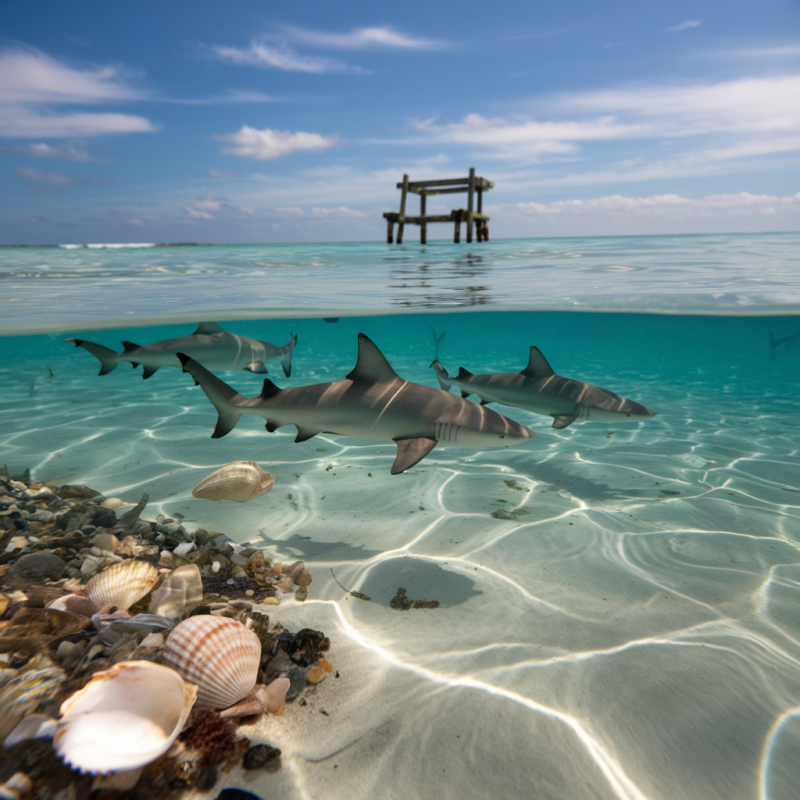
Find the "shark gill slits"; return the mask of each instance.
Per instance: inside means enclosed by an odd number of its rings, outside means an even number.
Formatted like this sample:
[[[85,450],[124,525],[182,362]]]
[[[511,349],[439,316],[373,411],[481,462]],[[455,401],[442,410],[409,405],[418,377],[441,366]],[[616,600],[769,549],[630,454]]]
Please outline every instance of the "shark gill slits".
[[[438,423],[434,423],[434,438],[440,442],[457,442],[459,426],[451,423]]]

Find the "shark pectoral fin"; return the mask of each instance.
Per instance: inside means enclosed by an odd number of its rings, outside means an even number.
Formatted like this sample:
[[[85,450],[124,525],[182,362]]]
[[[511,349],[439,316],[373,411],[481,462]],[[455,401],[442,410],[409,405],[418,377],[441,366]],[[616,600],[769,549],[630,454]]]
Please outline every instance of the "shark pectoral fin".
[[[553,414],[554,421],[552,427],[558,429],[562,429],[570,425],[577,417],[576,415]]]
[[[428,438],[418,437],[420,438],[399,439],[395,440],[398,447],[397,455],[391,469],[391,474],[395,475],[403,472],[412,467],[424,458],[438,444],[437,440]]]
[[[244,367],[245,370],[254,373],[263,374],[267,374],[268,370],[265,365],[263,361],[253,361]]]
[[[298,426],[297,430],[297,434],[295,439],[295,443],[303,442],[317,435],[320,431],[314,431],[303,428]]]
[[[151,377],[160,367],[152,367],[144,366],[143,371],[143,376],[142,374],[143,379],[147,379]]]
[[[267,431],[270,433],[274,433],[278,428],[279,427],[277,424],[268,421],[265,426]]]

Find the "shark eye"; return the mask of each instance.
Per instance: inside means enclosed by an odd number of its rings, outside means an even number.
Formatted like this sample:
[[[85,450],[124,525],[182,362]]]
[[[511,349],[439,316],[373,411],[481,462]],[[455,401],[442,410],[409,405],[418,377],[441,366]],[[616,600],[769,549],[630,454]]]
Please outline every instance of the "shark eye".
[[[505,435],[501,434],[499,438],[501,439],[505,438]]]
[[[626,416],[629,417],[630,417],[631,413],[630,415],[630,412],[626,412]]]

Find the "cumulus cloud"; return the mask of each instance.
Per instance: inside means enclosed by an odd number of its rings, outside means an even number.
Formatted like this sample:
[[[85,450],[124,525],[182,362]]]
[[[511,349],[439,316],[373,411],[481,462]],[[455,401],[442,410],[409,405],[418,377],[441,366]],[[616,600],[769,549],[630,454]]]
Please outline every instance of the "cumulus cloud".
[[[130,84],[129,77],[113,66],[78,68],[73,67],[33,48],[12,47],[0,52],[0,136],[24,138],[90,136],[102,134],[153,131],[156,127],[148,120],[139,116],[116,113],[92,113],[82,112],[59,114],[54,111],[54,107],[72,104],[88,105],[144,99],[144,95]]]
[[[107,160],[97,158],[71,144],[67,145],[55,146],[44,143],[33,143],[26,145],[20,145],[6,148],[11,153],[39,158],[51,158],[80,163],[108,163]]]
[[[230,179],[240,177],[239,173],[233,170],[217,170],[209,167],[208,171],[208,175],[213,178],[220,179]]]
[[[701,25],[703,21],[694,20],[690,19],[676,26],[666,29],[670,32],[678,32],[689,29],[695,28]]]
[[[17,167],[15,173],[18,177],[29,182],[53,188],[61,188],[76,185],[87,185],[91,186],[108,185],[112,185],[116,182],[112,180],[101,176],[83,178],[68,174],[45,172],[33,168],[21,167]]]
[[[427,49],[440,49],[447,46],[445,42],[408,36],[398,32],[387,26],[382,27],[358,28],[344,34],[309,30],[291,27],[286,28],[287,33],[296,41],[328,48],[353,50],[371,48],[414,49],[418,50]]]
[[[331,72],[348,72],[359,71],[343,62],[325,57],[300,55],[285,44],[274,45],[254,41],[246,48],[212,45],[211,49],[220,61],[238,65],[277,69],[285,71],[321,74]]]
[[[281,131],[267,128],[259,130],[244,125],[237,133],[216,136],[215,138],[228,144],[222,148],[222,153],[264,161],[277,158],[301,151],[314,151],[326,149],[337,144],[339,140],[333,136],[325,136],[317,133]]]

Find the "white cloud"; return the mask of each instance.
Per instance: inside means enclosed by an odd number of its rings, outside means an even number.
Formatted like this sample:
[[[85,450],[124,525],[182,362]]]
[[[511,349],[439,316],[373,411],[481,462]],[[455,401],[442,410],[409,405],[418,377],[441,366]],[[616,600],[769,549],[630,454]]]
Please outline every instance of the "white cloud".
[[[295,152],[323,150],[336,145],[338,141],[337,137],[299,131],[295,132],[274,130],[267,128],[260,130],[244,125],[237,133],[217,136],[215,138],[229,144],[223,147],[221,153],[260,160],[270,160],[291,154]]]
[[[676,26],[668,28],[668,32],[677,32],[698,27],[702,24],[702,21],[689,19],[682,23]]]
[[[214,218],[212,214],[191,207],[187,207],[186,210],[191,218],[198,219],[211,220]]]
[[[26,145],[20,145],[7,148],[10,153],[40,158],[51,158],[80,163],[109,163],[104,159],[99,159],[72,145],[51,146],[45,143],[33,143]]]
[[[210,212],[219,210],[224,201],[217,201],[207,198],[204,200],[198,200],[194,202],[194,207],[202,211]]]
[[[311,209],[311,214],[316,217],[320,218],[333,217],[341,217],[362,218],[367,216],[366,213],[343,206],[331,208],[323,208],[315,207]]]
[[[208,173],[210,177],[218,179],[230,179],[240,177],[239,173],[233,170],[217,170],[212,168],[208,168]]]
[[[82,178],[68,174],[45,172],[33,168],[19,167],[15,169],[15,173],[19,178],[33,183],[42,184],[54,188],[61,188],[74,185],[114,185],[114,181],[104,177],[96,177]]]
[[[0,52],[0,136],[25,138],[87,136],[109,133],[143,132],[155,130],[155,126],[143,117],[116,113],[77,113],[59,114],[52,111],[53,106],[73,104],[83,105],[144,99],[143,93],[131,86],[119,68],[110,66],[81,69],[74,68],[35,49],[15,47]]]
[[[346,34],[323,32],[290,27],[286,29],[291,38],[304,43],[331,48],[352,50],[378,47],[400,49],[440,49],[447,46],[445,42],[407,36],[394,30],[390,27],[357,28]]]
[[[286,71],[321,74],[331,72],[345,72],[360,71],[337,60],[323,57],[299,55],[286,45],[279,45],[275,46],[253,41],[247,49],[233,47],[212,45],[211,49],[221,61],[238,65],[280,69]]]

